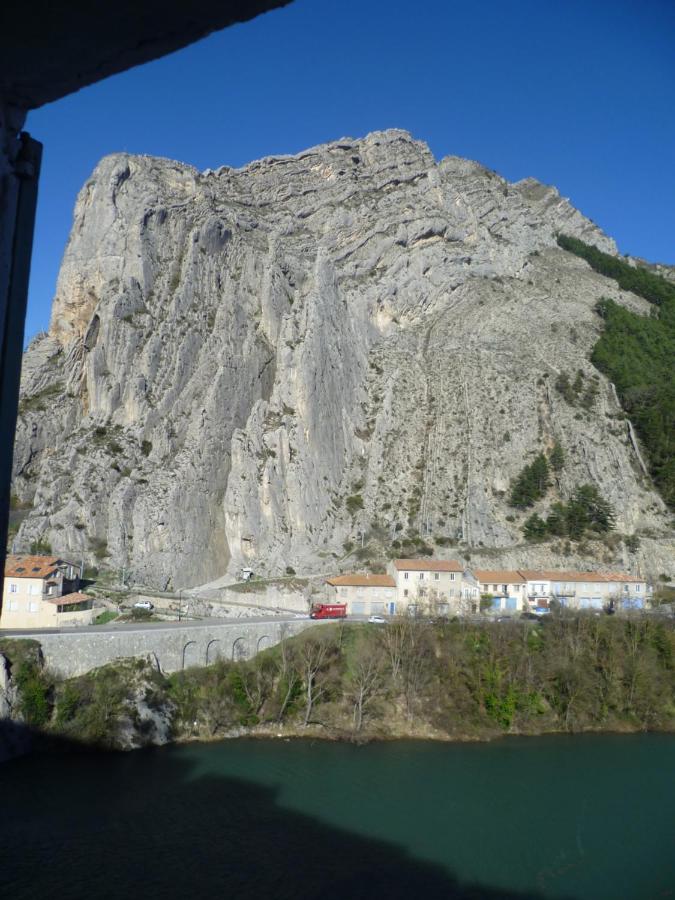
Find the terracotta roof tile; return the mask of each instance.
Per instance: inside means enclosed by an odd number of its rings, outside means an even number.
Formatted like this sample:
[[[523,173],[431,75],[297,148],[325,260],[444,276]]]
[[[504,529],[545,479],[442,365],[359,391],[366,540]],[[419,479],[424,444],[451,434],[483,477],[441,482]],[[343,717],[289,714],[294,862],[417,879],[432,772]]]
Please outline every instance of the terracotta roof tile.
[[[74,592],[58,597],[50,597],[42,598],[47,602],[56,605],[73,605],[88,600],[93,600],[93,596],[78,592]]]
[[[380,574],[344,574],[327,579],[325,583],[335,586],[355,586],[378,587],[395,587],[395,582],[392,576]]]
[[[569,582],[606,583],[610,582],[643,583],[645,579],[622,573],[609,573],[542,570],[520,570],[520,574],[524,576],[528,581],[547,580],[562,582]]]
[[[477,569],[472,571],[478,581],[484,583],[491,582],[512,583],[510,584],[521,583],[525,583],[527,580],[521,572],[513,570],[487,570]]]
[[[63,562],[58,557],[54,557],[31,555],[11,555],[6,558],[4,575],[8,577],[39,578],[45,578],[54,572],[59,562]]]

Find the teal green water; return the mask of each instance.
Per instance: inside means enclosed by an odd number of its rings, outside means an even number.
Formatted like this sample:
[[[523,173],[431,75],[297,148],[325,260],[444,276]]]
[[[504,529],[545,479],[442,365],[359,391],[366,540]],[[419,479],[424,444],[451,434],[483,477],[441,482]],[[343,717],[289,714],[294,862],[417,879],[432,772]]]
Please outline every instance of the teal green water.
[[[0,768],[1,847],[0,856],[0,897],[174,897],[201,896],[317,898],[341,897],[467,897],[637,898],[675,897],[675,735],[609,736],[514,738],[488,744],[393,743],[364,746],[296,741],[240,741],[178,747],[124,755],[72,755],[23,759]]]

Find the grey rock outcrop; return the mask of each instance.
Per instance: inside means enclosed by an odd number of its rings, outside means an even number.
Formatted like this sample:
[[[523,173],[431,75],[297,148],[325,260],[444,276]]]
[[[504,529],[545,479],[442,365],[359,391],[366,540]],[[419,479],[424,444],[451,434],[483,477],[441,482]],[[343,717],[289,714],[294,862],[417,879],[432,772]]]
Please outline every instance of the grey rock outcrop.
[[[612,388],[588,361],[600,327],[593,305],[604,295],[644,313],[648,305],[557,247],[556,232],[563,231],[615,254],[615,244],[553,189],[530,179],[512,184],[476,163],[450,156],[436,163],[426,145],[397,130],[318,146],[296,156],[261,159],[243,168],[203,172],[166,160],[120,154],[104,158],[81,191],[57,286],[49,332],[34,340],[25,355],[20,422],[15,449],[15,492],[34,504],[17,537],[22,546],[42,536],[58,552],[82,553],[131,570],[135,579],[161,587],[198,585],[247,564],[262,573],[330,571],[362,532],[388,540],[411,528],[425,537],[443,536],[465,548],[513,548],[521,541],[521,522],[507,506],[508,483],[535,454],[560,440],[568,460],[554,490],[564,498],[581,482],[595,482],[616,508],[620,532],[650,531],[660,558],[672,551],[663,503],[641,471]],[[558,373],[579,371],[588,385],[597,376],[597,393],[591,410],[570,406],[553,387]]]

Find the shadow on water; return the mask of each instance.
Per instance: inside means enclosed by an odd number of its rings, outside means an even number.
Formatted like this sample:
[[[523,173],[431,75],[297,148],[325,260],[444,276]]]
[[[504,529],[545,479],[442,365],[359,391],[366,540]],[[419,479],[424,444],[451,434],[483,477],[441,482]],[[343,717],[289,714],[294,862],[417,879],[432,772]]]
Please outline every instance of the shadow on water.
[[[74,743],[50,742],[49,752],[26,756],[0,765],[0,896],[20,900],[27,898],[176,898],[218,896],[241,898],[309,898],[320,900],[363,898],[495,898],[533,900],[538,895],[459,883],[441,867],[415,859],[396,845],[355,835],[279,806],[275,791],[247,781],[211,775],[201,777],[177,747],[123,754],[95,752]]]

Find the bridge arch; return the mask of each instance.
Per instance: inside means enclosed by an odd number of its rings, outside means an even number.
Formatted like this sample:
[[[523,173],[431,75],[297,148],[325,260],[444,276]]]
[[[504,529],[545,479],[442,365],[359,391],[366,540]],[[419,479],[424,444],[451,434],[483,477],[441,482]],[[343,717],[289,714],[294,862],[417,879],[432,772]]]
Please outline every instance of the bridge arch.
[[[197,652],[197,642],[194,640],[189,640],[184,645],[182,651],[182,661],[181,668],[182,670],[193,665],[198,665]]]
[[[247,641],[245,637],[241,636],[234,641],[232,648],[232,661],[240,661],[249,658],[249,649]]]
[[[258,653],[272,645],[272,640],[269,635],[265,634],[258,638],[256,646],[256,653]]]
[[[220,639],[214,638],[209,640],[206,647],[205,659],[205,663],[207,666],[216,661],[221,657],[221,643]]]

